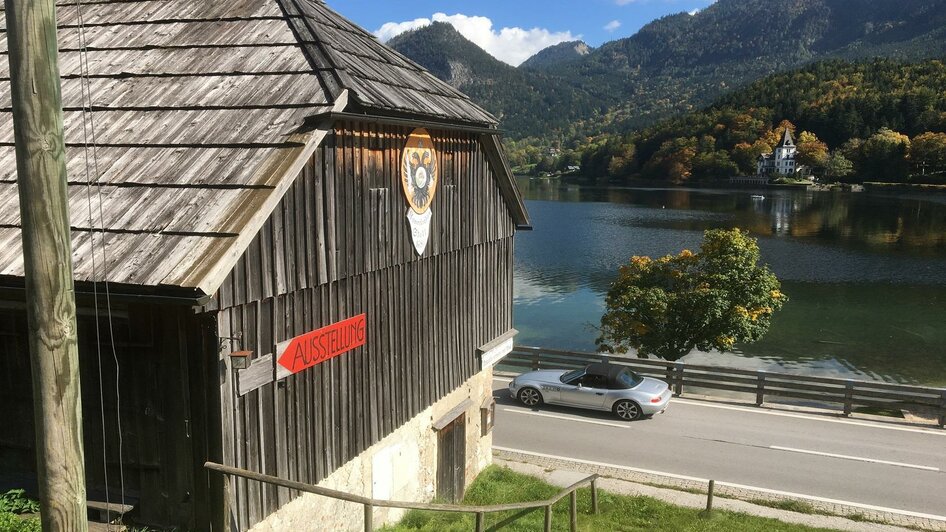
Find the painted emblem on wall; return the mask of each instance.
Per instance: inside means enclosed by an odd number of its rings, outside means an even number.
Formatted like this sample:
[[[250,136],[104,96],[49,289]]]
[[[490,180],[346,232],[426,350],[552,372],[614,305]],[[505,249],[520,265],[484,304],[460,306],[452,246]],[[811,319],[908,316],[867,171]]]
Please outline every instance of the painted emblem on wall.
[[[402,154],[401,173],[401,183],[410,208],[406,213],[411,227],[411,234],[415,249],[420,256],[425,252],[429,238],[432,214],[430,208],[438,187],[439,181],[436,153],[429,133],[424,129],[415,129],[410,135]]]

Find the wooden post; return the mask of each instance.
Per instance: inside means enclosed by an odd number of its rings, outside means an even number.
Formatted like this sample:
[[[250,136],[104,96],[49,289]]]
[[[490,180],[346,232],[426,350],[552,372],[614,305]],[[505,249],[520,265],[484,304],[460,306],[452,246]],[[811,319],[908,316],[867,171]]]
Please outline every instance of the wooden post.
[[[765,379],[766,377],[764,372],[760,371],[758,372],[757,383],[756,406],[762,407],[764,401],[764,397]]]
[[[597,484],[597,479],[593,479],[590,484],[591,494],[592,514],[598,514],[599,509],[598,506],[598,496],[596,482]]]
[[[544,531],[547,532],[552,532],[552,506],[548,504],[545,508]]]
[[[577,492],[574,490],[570,492],[570,532],[577,532]]]
[[[676,374],[675,389],[674,394],[677,396],[681,396],[683,391],[684,376],[685,366],[682,362],[675,363]]]
[[[9,56],[13,115],[29,327],[37,458],[42,527],[44,531],[87,531],[85,482],[74,290],[60,79],[58,64],[57,29],[54,0],[4,0]]]
[[[708,493],[707,497],[706,512],[708,515],[712,512],[714,492],[715,482],[714,480],[709,480]]]
[[[232,497],[231,488],[231,475],[223,475],[223,490],[224,494],[223,507],[223,514],[224,518],[223,525],[223,532],[234,532],[238,529],[233,522],[234,520],[231,513],[232,507],[230,502]]]
[[[852,414],[853,404],[853,388],[854,384],[852,381],[848,380],[845,385],[843,413],[844,416],[849,416]]]
[[[476,532],[484,532],[484,516],[483,512],[476,512],[475,517],[475,528]]]
[[[942,391],[941,403],[940,408],[939,424],[941,428],[946,428],[946,391]]]
[[[373,506],[369,504],[363,504],[364,514],[364,532],[373,532],[374,528],[373,523]]]

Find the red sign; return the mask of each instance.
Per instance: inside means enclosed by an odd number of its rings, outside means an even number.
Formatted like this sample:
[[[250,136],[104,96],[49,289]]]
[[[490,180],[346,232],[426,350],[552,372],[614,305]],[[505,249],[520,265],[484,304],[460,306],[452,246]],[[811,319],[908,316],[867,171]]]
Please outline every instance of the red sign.
[[[294,374],[324,362],[365,344],[366,332],[366,314],[359,315],[330,325],[294,338],[277,346],[277,360],[279,364],[290,372]]]

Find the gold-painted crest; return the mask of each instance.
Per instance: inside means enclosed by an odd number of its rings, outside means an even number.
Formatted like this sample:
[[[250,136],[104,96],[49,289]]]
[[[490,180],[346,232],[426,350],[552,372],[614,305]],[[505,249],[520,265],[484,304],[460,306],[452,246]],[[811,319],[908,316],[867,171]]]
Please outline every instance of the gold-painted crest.
[[[436,154],[431,137],[425,129],[420,128],[413,131],[410,135],[402,154],[401,181],[404,192],[408,202],[415,213],[422,214],[428,211],[436,193],[439,182],[439,177]]]

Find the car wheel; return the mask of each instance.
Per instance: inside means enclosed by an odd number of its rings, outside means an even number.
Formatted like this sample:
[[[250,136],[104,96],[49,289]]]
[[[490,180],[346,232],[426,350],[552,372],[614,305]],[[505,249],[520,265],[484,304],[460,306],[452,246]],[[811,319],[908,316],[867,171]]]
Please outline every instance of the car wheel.
[[[640,420],[643,417],[641,407],[633,401],[627,400],[617,401],[613,408],[613,413],[623,420],[630,421]]]
[[[541,405],[543,401],[541,394],[537,389],[526,387],[519,391],[518,398],[520,402],[527,406],[533,407]]]

